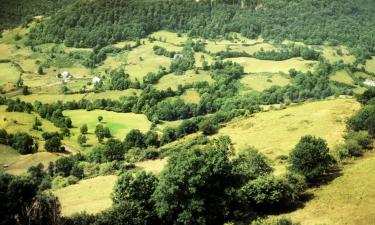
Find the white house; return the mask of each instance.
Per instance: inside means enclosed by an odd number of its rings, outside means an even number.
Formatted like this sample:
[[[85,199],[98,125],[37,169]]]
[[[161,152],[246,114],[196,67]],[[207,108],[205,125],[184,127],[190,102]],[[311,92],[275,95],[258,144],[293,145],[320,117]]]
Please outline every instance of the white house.
[[[61,77],[64,79],[68,79],[72,77],[69,72],[65,71],[61,73]]]
[[[374,87],[375,87],[375,80],[366,79],[363,84],[367,86]]]
[[[95,84],[100,82],[101,80],[99,77],[95,76],[92,80],[92,84],[94,84],[95,86]]]

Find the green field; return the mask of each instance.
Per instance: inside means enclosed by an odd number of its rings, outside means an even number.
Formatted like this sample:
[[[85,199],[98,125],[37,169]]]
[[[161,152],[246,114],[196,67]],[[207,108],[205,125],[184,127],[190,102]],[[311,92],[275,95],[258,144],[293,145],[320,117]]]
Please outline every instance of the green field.
[[[330,63],[334,63],[339,61],[342,60],[347,64],[353,63],[355,61],[355,57],[354,56],[349,54],[349,52],[348,48],[341,46],[337,47],[323,46],[321,52],[323,53],[323,57],[327,59]],[[342,55],[337,54],[337,51],[341,49]]]
[[[333,76],[332,75],[330,79],[334,81],[335,81],[345,84],[349,85],[353,85],[354,83],[353,79],[350,76],[346,71],[342,70],[339,70],[341,71],[337,71]]]
[[[227,59],[225,61],[232,61],[241,64],[244,68],[245,73],[277,73],[281,72],[284,73],[288,73],[290,69],[295,69],[302,72],[306,72],[313,69],[313,68],[316,63],[317,62],[313,61],[304,60],[301,58],[294,58],[282,61],[262,60],[257,59],[253,58],[243,57]]]
[[[62,208],[62,214],[66,216],[72,215],[72,214],[85,211],[88,213],[96,213],[111,207],[112,203],[110,196],[111,192],[112,194],[113,187],[117,179],[117,176],[112,175],[108,176],[101,176],[90,179],[80,181],[79,183],[54,191],[54,194],[59,198]]]
[[[160,90],[164,90],[168,88],[170,88],[173,90],[177,90],[178,86],[178,85],[182,85],[191,84],[195,82],[201,82],[206,81],[210,83],[213,83],[214,81],[211,77],[209,73],[205,71],[200,71],[199,74],[195,74],[195,72],[191,70],[187,71],[186,72],[186,73],[182,75],[178,75],[174,74],[174,73],[163,76],[155,86],[156,88]]]
[[[375,73],[375,57],[372,57],[372,59],[367,61],[365,65],[365,67],[368,72]]]
[[[373,200],[375,197],[375,176],[373,176],[373,172],[375,169],[375,153],[369,153],[362,159],[355,160],[352,165],[346,165],[342,171],[343,175],[337,178],[327,185],[324,185],[318,188],[313,189],[310,191],[313,195],[313,199],[307,202],[303,208],[289,214],[284,215],[293,219],[293,221],[299,221],[303,225],[314,225],[318,224],[341,225],[345,224],[366,225],[373,224],[375,220],[374,210],[375,208],[375,201]]]
[[[9,82],[14,84],[19,79],[20,73],[19,69],[10,63],[0,63],[0,86]]]
[[[273,110],[266,112],[257,113],[253,117],[242,119],[238,119],[228,124],[223,128],[219,130],[219,135],[226,135],[230,136],[236,148],[240,150],[247,146],[253,146],[269,157],[273,159],[280,155],[287,155],[299,140],[301,136],[309,134],[321,137],[327,140],[328,144],[330,148],[343,141],[343,136],[346,126],[345,121],[353,112],[359,109],[359,104],[353,99],[336,99],[330,100],[320,101],[291,106],[283,110]]]
[[[128,132],[133,129],[138,129],[142,132],[145,132],[149,130],[151,123],[144,114],[124,113],[119,113],[101,110],[85,111],[87,110],[68,110],[64,111],[64,115],[69,116],[72,120],[74,128],[71,129],[72,137],[68,140],[75,145],[71,146],[80,150],[80,147],[77,142],[77,138],[80,133],[80,128],[83,124],[87,124],[89,133],[87,134],[88,140],[87,145],[97,145],[98,143],[97,138],[94,133],[96,125],[99,124],[98,120],[98,116],[103,116],[102,124],[110,129],[112,135],[117,138],[121,140],[125,137]]]
[[[279,74],[272,74],[267,73],[263,74],[248,74],[244,76],[241,80],[241,83],[246,87],[256,91],[262,91],[271,87],[272,86],[285,86],[290,83],[290,81],[286,76]]]

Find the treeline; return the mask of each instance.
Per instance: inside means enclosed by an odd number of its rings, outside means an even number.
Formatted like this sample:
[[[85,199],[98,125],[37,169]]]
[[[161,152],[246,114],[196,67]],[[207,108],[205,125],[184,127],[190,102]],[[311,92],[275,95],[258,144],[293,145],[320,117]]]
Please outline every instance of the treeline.
[[[197,36],[207,38],[216,38],[230,32],[237,32],[249,38],[255,38],[260,35],[265,38],[279,41],[286,40],[302,41],[308,44],[320,44],[327,42],[332,45],[343,44],[351,46],[358,57],[367,58],[372,55],[375,44],[372,36],[374,24],[373,17],[374,4],[369,0],[354,1],[344,0],[326,2],[321,0],[313,0],[294,2],[286,1],[265,1],[253,2],[253,6],[241,9],[238,4],[231,5],[232,1],[216,1],[212,6],[211,1],[187,1],[183,0],[171,1],[139,1],[119,0],[103,1],[99,0],[92,2],[78,1],[55,14],[50,19],[43,22],[30,32],[30,44],[36,44],[50,42],[65,42],[68,46],[85,47],[105,46],[123,40],[136,40],[158,30],[164,29],[179,32],[185,32],[192,36]]]
[[[291,47],[284,47],[283,49],[279,50],[264,51],[264,48],[259,51],[252,54],[247,52],[235,52],[227,50],[228,51],[221,51],[214,54],[212,55],[220,57],[222,59],[228,58],[245,57],[251,57],[262,60],[266,60],[281,61],[289,59],[296,57],[301,57],[305,60],[318,60],[320,56],[319,52],[311,48],[302,46],[295,46]]]

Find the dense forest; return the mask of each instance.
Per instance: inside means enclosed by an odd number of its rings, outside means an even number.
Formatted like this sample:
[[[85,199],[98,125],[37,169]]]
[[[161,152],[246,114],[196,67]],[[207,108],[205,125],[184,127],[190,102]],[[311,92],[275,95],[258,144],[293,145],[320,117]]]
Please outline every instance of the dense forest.
[[[249,4],[241,8],[238,1],[188,1],[183,0],[171,1],[155,1],[111,0],[110,1],[98,0],[96,1],[78,1],[66,7],[35,28],[30,35],[30,44],[36,44],[48,42],[65,42],[67,46],[86,47],[104,46],[125,39],[133,40],[144,37],[152,32],[162,29],[187,33],[191,36],[198,36],[206,38],[216,38],[220,36],[224,36],[230,32],[237,32],[249,38],[255,38],[260,35],[266,39],[281,40],[287,39],[304,42],[308,44],[317,44],[328,43],[332,45],[345,44],[354,48],[356,55],[366,58],[374,52],[374,35],[371,31],[375,25],[373,20],[374,4],[368,0],[362,0],[361,3],[345,0],[334,1],[312,0],[291,2],[286,0],[277,1],[271,0],[257,1],[257,4]]]

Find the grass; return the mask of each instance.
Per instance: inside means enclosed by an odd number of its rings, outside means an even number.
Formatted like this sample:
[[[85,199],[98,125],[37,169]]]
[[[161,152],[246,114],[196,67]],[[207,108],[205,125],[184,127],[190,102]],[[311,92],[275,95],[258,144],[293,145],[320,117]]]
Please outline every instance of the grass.
[[[327,185],[310,190],[314,197],[301,209],[286,215],[295,221],[299,221],[303,225],[327,224],[334,225],[350,224],[363,225],[373,224],[375,220],[374,210],[375,208],[375,201],[373,200],[375,197],[375,176],[373,176],[373,172],[375,169],[375,153],[369,153],[364,158],[357,160],[351,165],[346,165],[342,171],[343,175],[337,178]]]
[[[247,73],[288,73],[290,69],[294,68],[299,71],[306,72],[313,69],[313,65],[317,63],[314,61],[303,60],[302,58],[294,58],[282,61],[262,60],[257,59],[253,58],[243,57],[227,59],[225,60],[230,61],[236,62],[244,66],[244,72]]]
[[[62,208],[62,214],[65,216],[69,216],[75,213],[86,211],[88,213],[97,213],[103,210],[107,209],[111,207],[112,203],[110,196],[112,192],[114,186],[118,176],[111,175],[109,176],[101,176],[90,179],[80,181],[79,183],[54,191],[54,194],[59,198]]]
[[[19,79],[20,73],[19,69],[16,67],[11,63],[0,63],[0,85],[2,85],[8,83],[17,83],[15,82]]]
[[[330,77],[331,80],[339,82],[345,84],[349,85],[353,85],[354,83],[353,79],[350,76],[345,70],[339,70],[341,71],[337,71],[334,75]]]
[[[126,135],[130,130],[134,129],[138,129],[142,132],[148,131],[151,125],[151,123],[144,114],[124,113],[119,113],[101,110],[85,111],[87,110],[68,110],[64,111],[64,115],[69,116],[72,120],[74,128],[71,129],[72,136],[69,140],[73,148],[78,149],[82,149],[77,142],[77,138],[80,133],[80,128],[83,124],[87,124],[89,132],[88,136],[88,145],[94,145],[98,144],[97,138],[94,133],[96,125],[99,124],[98,120],[98,116],[103,116],[102,124],[110,129],[112,135],[118,139],[123,140]]]
[[[345,121],[352,113],[359,109],[359,104],[353,99],[336,99],[334,100],[327,100],[314,102],[291,106],[283,110],[274,110],[255,114],[253,117],[238,119],[230,123],[219,131],[219,135],[226,135],[230,136],[237,149],[241,149],[247,146],[253,146],[272,159],[280,155],[287,155],[303,135],[309,134],[321,137],[327,140],[329,147],[331,148],[343,140],[342,136],[346,127]]]
[[[321,51],[323,55],[323,57],[327,59],[332,64],[342,60],[347,64],[353,63],[355,61],[355,57],[349,54],[349,50],[345,47],[340,46],[338,47],[323,46],[322,48],[321,46]],[[341,50],[343,54],[342,56],[341,56],[337,54],[337,50]]]
[[[195,82],[199,82],[206,81],[210,83],[214,82],[214,81],[211,77],[208,72],[204,71],[200,71],[199,74],[195,74],[195,72],[191,70],[189,70],[183,75],[175,75],[174,73],[163,76],[155,86],[156,88],[160,90],[164,90],[168,88],[170,88],[173,90],[177,90],[178,86],[179,85],[183,85],[190,84]]]
[[[262,91],[276,85],[277,86],[285,86],[290,83],[290,80],[284,76],[279,74],[248,74],[241,79],[241,83],[245,85],[247,87],[252,89],[256,91]]]
[[[137,167],[147,172],[153,173],[155,174],[159,174],[163,169],[167,163],[167,158],[162,158],[164,159],[148,160],[141,162],[135,163],[136,167]]]
[[[365,65],[366,71],[373,73],[375,73],[375,57],[372,57],[372,59],[367,61]]]
[[[193,103],[197,104],[199,103],[201,98],[199,94],[196,90],[192,89],[190,89],[186,90],[183,94],[182,96],[181,94],[181,99],[185,101],[187,103]]]
[[[178,37],[177,33],[170,32],[166,31],[159,31],[150,35],[150,36],[155,38],[158,40],[160,38],[164,40],[168,43],[176,45],[180,45],[187,41],[188,38],[187,38],[186,34],[181,34],[181,37]]]

